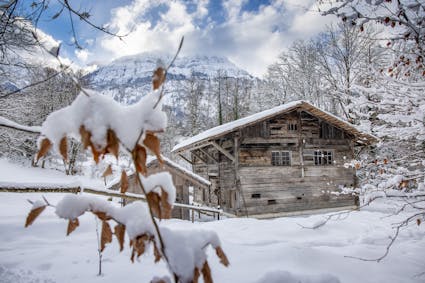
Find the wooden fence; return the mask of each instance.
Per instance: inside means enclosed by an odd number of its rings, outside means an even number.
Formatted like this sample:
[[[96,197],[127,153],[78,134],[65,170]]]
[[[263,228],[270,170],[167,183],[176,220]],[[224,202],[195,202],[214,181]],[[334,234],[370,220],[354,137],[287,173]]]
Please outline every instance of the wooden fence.
[[[17,187],[9,186],[7,187],[0,187],[0,192],[25,193],[71,193],[75,194],[84,192],[85,193],[100,195],[111,197],[116,197],[128,200],[137,200],[146,201],[145,196],[140,194],[128,193],[123,194],[119,192],[114,190],[104,189],[86,188],[76,187],[60,187],[56,188],[46,187]],[[229,218],[237,217],[234,214],[227,213],[222,210],[204,206],[199,206],[187,204],[178,203],[174,203],[173,206],[180,208],[187,209],[192,213],[190,213],[192,222],[194,222],[195,212],[198,212],[198,215],[204,214],[212,216],[215,219],[220,219],[220,216],[225,216]]]

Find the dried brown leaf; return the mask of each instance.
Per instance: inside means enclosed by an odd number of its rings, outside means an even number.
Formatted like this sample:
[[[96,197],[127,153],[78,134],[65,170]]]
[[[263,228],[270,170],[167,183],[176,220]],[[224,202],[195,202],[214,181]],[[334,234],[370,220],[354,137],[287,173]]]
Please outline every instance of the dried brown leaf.
[[[107,243],[113,242],[112,241],[112,232],[110,227],[107,221],[102,221],[102,225],[101,240],[101,251],[103,251]]]
[[[67,236],[73,232],[79,225],[79,221],[77,217],[76,219],[72,219],[72,220],[70,219],[68,224],[67,231]]]
[[[105,177],[113,174],[112,168],[110,164],[108,166],[102,175],[102,177]]]
[[[40,146],[40,148],[38,152],[36,157],[36,161],[37,161],[44,156],[45,156],[50,149],[52,145],[49,139],[48,138],[44,138],[41,143]]]
[[[123,170],[121,175],[120,186],[121,184],[120,189],[120,193],[124,194],[128,190],[129,184],[128,177],[125,170]]]
[[[99,162],[100,152],[98,151],[97,150],[93,144],[91,144],[91,151],[92,149],[93,158],[96,164],[100,163]]]
[[[147,132],[144,140],[143,143],[147,148],[155,154],[158,160],[162,165],[163,161],[163,160],[161,156],[160,147],[160,141],[158,137],[152,133],[151,132]]]
[[[161,211],[160,202],[161,200],[159,195],[155,192],[150,191],[146,196],[146,198],[150,207],[151,207],[153,214],[158,217],[161,218]]]
[[[421,219],[419,217],[416,221],[418,226],[421,224]]]
[[[118,160],[119,148],[119,141],[115,133],[112,129],[108,129],[107,134],[107,142],[106,151],[110,153],[116,157]]]
[[[67,153],[68,151],[67,140],[66,136],[64,137],[60,140],[59,149],[59,151],[64,160],[67,161],[68,159],[68,153]]]
[[[104,212],[100,211],[92,211],[92,213],[96,215],[99,219],[103,221],[107,221],[111,219],[113,219]]]
[[[133,264],[134,262],[135,251],[134,247],[133,247],[130,259]]]
[[[159,67],[154,71],[152,81],[153,86],[153,90],[155,90],[157,89],[164,83],[165,79],[165,72],[164,68],[160,67]]]
[[[85,129],[84,125],[81,125],[79,130],[81,138],[81,143],[83,144],[83,148],[86,149],[87,149],[87,147],[92,145],[91,140],[91,133]]]
[[[194,283],[198,283],[198,282],[200,275],[199,269],[196,267],[195,266],[193,280],[192,282]]]
[[[172,209],[172,205],[168,202],[168,194],[162,187],[161,190],[161,213],[160,218],[163,219],[167,219],[171,218]]]
[[[139,257],[145,252],[145,246],[146,248],[145,241],[146,243],[149,239],[149,238],[146,234],[142,234],[144,235],[139,236],[134,240],[133,245],[133,250],[136,254],[138,258]]]
[[[142,173],[140,174],[146,175],[147,173],[146,160],[147,156],[146,149],[142,146],[137,144],[134,150],[133,151],[133,157],[134,159],[137,172]]]
[[[26,219],[25,227],[27,227],[33,223],[38,216],[42,213],[46,206],[47,205],[44,205],[31,210],[28,215]]]
[[[162,257],[160,252],[156,245],[157,244],[152,245],[154,246],[154,253],[155,261],[154,261],[155,263],[159,262],[159,261]]]
[[[121,224],[119,224],[114,227],[114,233],[117,238],[118,241],[120,246],[120,252],[122,251],[124,247],[125,231],[125,225]]]
[[[201,271],[203,276],[204,282],[205,283],[213,283],[212,277],[211,275],[211,271],[209,265],[207,261],[206,260],[203,266]]]
[[[220,263],[224,264],[223,265],[227,267],[229,264],[228,258],[227,257],[224,252],[220,246],[218,246],[215,250],[217,255],[220,259]]]

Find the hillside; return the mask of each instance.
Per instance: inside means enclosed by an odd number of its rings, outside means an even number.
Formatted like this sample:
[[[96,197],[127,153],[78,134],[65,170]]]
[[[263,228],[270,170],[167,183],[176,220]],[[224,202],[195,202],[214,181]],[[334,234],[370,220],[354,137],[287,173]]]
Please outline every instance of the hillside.
[[[83,79],[88,88],[94,89],[104,94],[112,96],[118,101],[129,104],[134,103],[151,90],[151,84],[152,70],[154,70],[158,59],[161,58],[166,64],[171,60],[171,56],[158,53],[143,53],[138,55],[122,57],[106,65],[100,67],[95,71],[86,75]],[[255,79],[249,73],[234,64],[225,57],[209,56],[193,56],[191,57],[178,57],[167,75],[167,92],[173,95],[180,91],[184,82],[193,77],[199,80],[206,80],[214,78],[220,72],[225,76],[234,78]]]

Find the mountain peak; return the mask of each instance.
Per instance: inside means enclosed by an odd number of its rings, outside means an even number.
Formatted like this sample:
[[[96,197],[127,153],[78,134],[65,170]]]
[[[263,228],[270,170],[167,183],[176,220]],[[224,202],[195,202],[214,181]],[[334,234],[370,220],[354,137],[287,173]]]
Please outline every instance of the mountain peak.
[[[152,73],[156,66],[158,59],[162,59],[166,63],[171,61],[172,57],[171,55],[159,52],[146,52],[138,54],[122,57],[117,59],[106,65],[100,67],[95,71],[85,76],[85,79],[89,86],[98,90],[128,87],[142,87],[145,85],[150,85]],[[201,55],[183,56],[178,57],[169,71],[168,80],[184,80],[188,78],[192,75],[201,79],[206,79],[216,77],[218,73],[230,77],[249,78],[253,78],[249,73],[237,66],[225,57]]]

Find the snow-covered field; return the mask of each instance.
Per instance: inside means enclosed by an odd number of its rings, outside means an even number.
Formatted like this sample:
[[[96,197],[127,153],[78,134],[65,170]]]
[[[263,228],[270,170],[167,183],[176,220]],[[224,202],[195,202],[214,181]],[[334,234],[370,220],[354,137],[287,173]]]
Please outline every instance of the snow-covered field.
[[[372,205],[357,212],[352,212],[315,230],[303,228],[300,226],[312,226],[324,220],[324,215],[303,216],[269,220],[243,219],[229,219],[215,222],[195,223],[173,219],[166,221],[166,225],[175,229],[191,230],[196,229],[208,229],[216,231],[220,237],[223,248],[231,262],[227,269],[220,264],[213,250],[209,250],[209,260],[215,282],[363,282],[425,282],[425,225],[412,225],[402,230],[396,242],[387,257],[378,263],[359,260],[347,257],[378,258],[384,253],[394,231],[391,225],[406,218],[405,212],[395,216],[390,216],[402,202],[394,200],[377,200]],[[116,239],[105,249],[103,257],[103,276],[97,276],[98,268],[96,221],[93,215],[87,214],[79,218],[80,226],[70,236],[66,237],[67,222],[54,215],[53,209],[47,208],[31,227],[24,229],[25,218],[31,206],[26,199],[41,199],[41,193],[0,193],[1,200],[0,213],[0,282],[148,282],[156,275],[165,275],[168,271],[163,263],[154,264],[152,251],[142,256],[138,262],[131,263],[127,237],[125,250],[121,254]],[[57,203],[64,194],[45,193],[46,198],[53,204]],[[14,177],[9,177],[8,183],[23,177],[19,174]],[[37,182],[44,183],[43,178],[39,176]]]
[[[268,280],[266,282],[299,282],[297,281],[284,281],[283,278],[303,279],[307,282],[376,282],[425,282],[425,264],[423,255],[425,251],[425,230],[423,226],[413,226],[403,230],[388,256],[381,263],[363,261],[345,257],[352,256],[367,258],[378,257],[384,253],[388,238],[392,234],[391,223],[403,219],[403,215],[388,217],[390,203],[381,201],[368,209],[351,213],[344,219],[333,221],[316,230],[302,228],[298,225],[312,225],[323,219],[323,215],[304,217],[283,218],[271,220],[233,219],[204,223],[193,223],[177,220],[168,220],[167,225],[177,229],[212,229],[218,233],[231,264],[228,268],[223,267],[216,258],[212,250],[209,252],[212,271],[216,282],[257,282],[269,272],[281,272],[274,274],[276,281]],[[57,218],[51,209],[47,209],[30,228],[24,229],[24,222],[31,205],[25,200],[40,198],[40,194],[28,194],[2,193],[0,212],[0,282],[148,282],[155,275],[166,274],[165,266],[161,263],[154,265],[151,251],[149,256],[142,256],[140,261],[133,264],[129,261],[131,251],[127,248],[119,254],[116,239],[104,252],[102,277],[97,276],[98,262],[96,232],[96,221],[93,216],[88,214],[80,217],[80,227],[68,237],[65,236],[67,223]],[[59,194],[47,194],[48,201],[55,203],[63,196]],[[269,274],[267,279],[272,279],[273,275]]]

